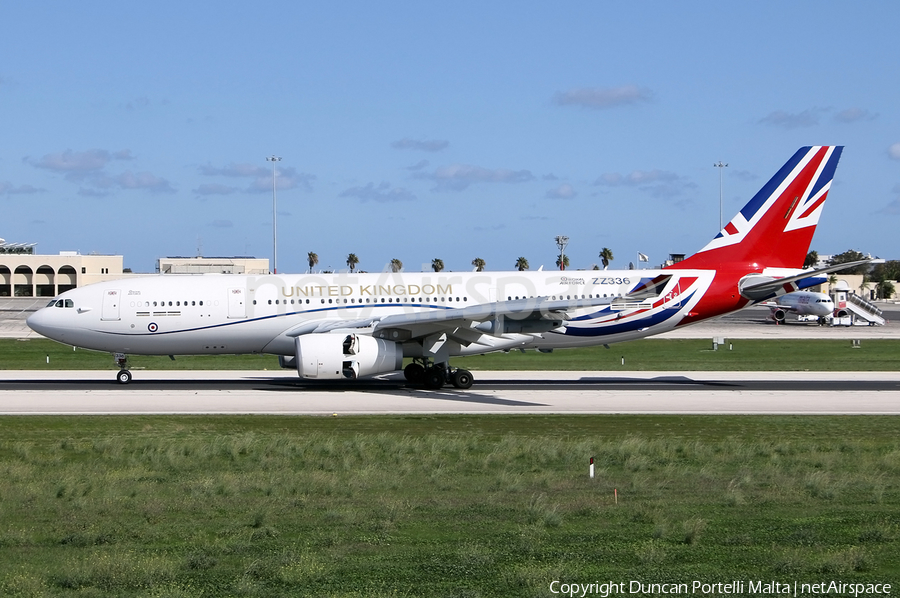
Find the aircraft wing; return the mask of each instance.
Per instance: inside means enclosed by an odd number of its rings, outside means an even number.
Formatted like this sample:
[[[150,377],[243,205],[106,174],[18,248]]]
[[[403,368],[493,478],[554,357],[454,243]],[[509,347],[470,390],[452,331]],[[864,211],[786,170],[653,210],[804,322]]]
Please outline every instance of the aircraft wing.
[[[564,326],[564,322],[570,318],[569,312],[579,309],[611,304],[614,298],[603,298],[560,300],[551,300],[547,298],[531,298],[494,302],[458,308],[443,309],[404,314],[397,314],[386,316],[375,323],[373,333],[376,337],[401,341],[422,338],[438,333],[447,333],[448,337],[464,345],[489,343],[489,336],[500,336],[504,334],[529,334],[545,332]]]
[[[768,307],[774,310],[781,309],[787,311],[795,311],[797,306],[785,305],[779,304],[775,302],[763,302],[758,305]]]
[[[563,322],[569,319],[569,312],[579,309],[611,304],[615,297],[589,299],[551,300],[547,298],[526,298],[515,300],[493,302],[457,308],[448,308],[351,320],[333,319],[324,319],[305,322],[284,333],[289,337],[351,329],[371,329],[374,336],[404,341],[427,336],[439,332],[450,332],[466,345],[477,341],[484,334],[500,335],[506,332],[544,332],[563,326]]]

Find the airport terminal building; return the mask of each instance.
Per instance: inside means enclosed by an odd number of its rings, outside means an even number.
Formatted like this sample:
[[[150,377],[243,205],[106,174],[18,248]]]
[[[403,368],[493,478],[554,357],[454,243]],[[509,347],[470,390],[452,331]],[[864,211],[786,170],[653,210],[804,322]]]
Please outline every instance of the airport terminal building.
[[[57,255],[39,255],[34,252],[35,244],[8,243],[2,242],[0,246],[0,297],[53,297],[64,291],[89,284],[123,277],[129,275],[123,271],[123,255],[82,255],[76,251],[62,251]]]
[[[57,255],[42,255],[35,252],[36,243],[10,243],[0,240],[0,298],[52,298],[65,291],[94,283],[148,274],[135,274],[123,267],[124,259],[122,255],[103,255],[93,254],[83,255],[76,251],[62,251]],[[268,258],[238,257],[217,257],[213,258],[193,257],[160,258],[157,263],[157,274],[195,274],[212,272],[235,274],[268,274]]]

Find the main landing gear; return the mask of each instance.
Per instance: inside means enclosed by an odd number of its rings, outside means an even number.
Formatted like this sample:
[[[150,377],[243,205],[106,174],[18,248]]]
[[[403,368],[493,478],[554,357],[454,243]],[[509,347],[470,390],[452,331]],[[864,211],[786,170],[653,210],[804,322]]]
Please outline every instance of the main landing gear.
[[[117,375],[117,381],[121,384],[129,384],[132,379],[132,375],[127,368],[127,355],[120,353],[115,353],[114,357],[116,364],[121,368]]]
[[[422,386],[428,389],[435,390],[442,388],[445,384],[450,383],[458,389],[467,389],[471,387],[474,381],[472,374],[468,370],[460,369],[451,369],[448,363],[430,363],[426,360],[415,360],[404,368],[404,376],[411,386]]]

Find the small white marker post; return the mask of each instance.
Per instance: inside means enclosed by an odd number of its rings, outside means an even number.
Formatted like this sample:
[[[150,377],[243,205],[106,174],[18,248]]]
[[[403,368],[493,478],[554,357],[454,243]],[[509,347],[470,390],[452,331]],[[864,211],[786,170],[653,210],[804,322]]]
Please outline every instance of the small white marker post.
[[[592,456],[590,459],[589,475],[592,480],[595,476],[594,462],[594,458]]]

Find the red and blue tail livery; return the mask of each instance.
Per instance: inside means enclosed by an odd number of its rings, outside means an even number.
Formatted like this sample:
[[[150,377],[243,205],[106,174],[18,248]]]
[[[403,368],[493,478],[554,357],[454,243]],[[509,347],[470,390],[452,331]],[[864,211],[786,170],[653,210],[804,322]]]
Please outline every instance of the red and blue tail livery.
[[[798,268],[802,266],[831,185],[843,147],[837,146],[813,146],[799,149],[785,164],[718,234],[690,260],[690,266],[752,261],[765,264],[769,267]]]
[[[842,147],[816,146],[799,149],[704,249],[675,265],[661,269],[610,271],[408,272],[244,275],[166,275],[115,280],[66,291],[27,319],[29,326],[42,335],[69,344],[114,353],[120,383],[132,381],[125,354],[147,355],[263,353],[278,356],[281,367],[296,369],[301,379],[340,380],[390,373],[401,369],[409,383],[435,389],[448,384],[467,389],[474,382],[471,372],[449,366],[451,357],[514,349],[550,349],[607,344],[642,338],[734,311],[809,284],[810,280],[847,265],[815,271],[800,270],[830,189]]]

